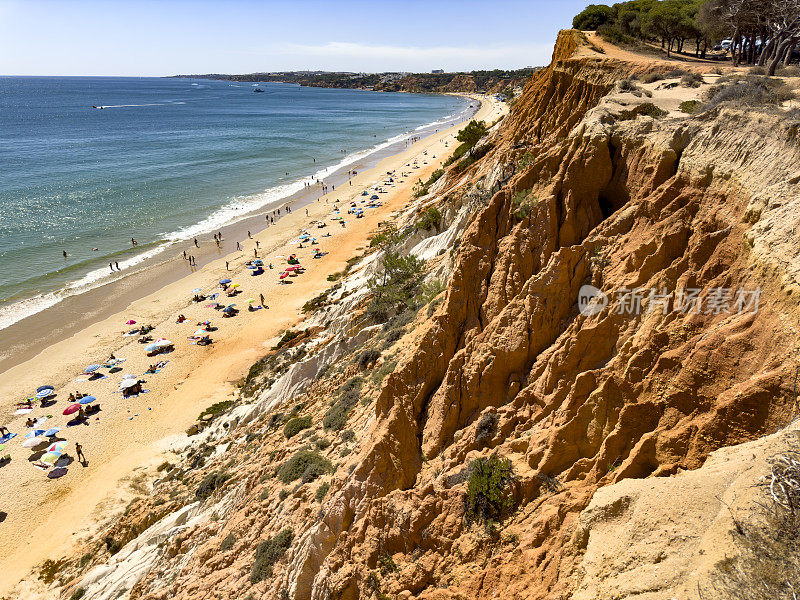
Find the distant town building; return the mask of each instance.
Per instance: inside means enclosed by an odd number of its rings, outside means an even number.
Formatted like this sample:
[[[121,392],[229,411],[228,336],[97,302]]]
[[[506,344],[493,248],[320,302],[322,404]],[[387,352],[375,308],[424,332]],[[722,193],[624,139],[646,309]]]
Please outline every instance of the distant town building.
[[[430,72],[433,74],[443,74],[444,72],[444,70],[442,69],[434,69]]]

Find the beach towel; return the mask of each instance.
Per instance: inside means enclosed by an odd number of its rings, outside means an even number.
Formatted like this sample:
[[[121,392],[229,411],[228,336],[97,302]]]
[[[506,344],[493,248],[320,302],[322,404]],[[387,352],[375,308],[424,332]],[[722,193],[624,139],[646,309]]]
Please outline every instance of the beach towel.
[[[3,443],[7,442],[17,436],[17,434],[15,433],[8,433],[1,437],[0,438],[0,443]]]
[[[53,479],[58,478],[66,474],[68,470],[67,468],[62,466],[63,467],[58,467],[53,469],[48,473],[47,477]]]
[[[17,415],[19,415],[28,414],[33,411],[33,408],[19,408],[12,414]]]

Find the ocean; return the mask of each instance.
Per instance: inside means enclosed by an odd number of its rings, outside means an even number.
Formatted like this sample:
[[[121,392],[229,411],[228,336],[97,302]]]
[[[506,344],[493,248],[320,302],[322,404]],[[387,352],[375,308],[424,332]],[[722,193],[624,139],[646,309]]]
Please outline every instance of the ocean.
[[[177,244],[258,212],[303,189],[306,182],[356,162],[409,137],[462,120],[469,112],[469,101],[459,97],[299,87],[292,84],[270,83],[257,84],[265,93],[255,93],[251,83],[164,78],[0,77],[0,330],[69,296],[124,276],[126,271]],[[108,262],[118,262],[123,271],[111,273]]]

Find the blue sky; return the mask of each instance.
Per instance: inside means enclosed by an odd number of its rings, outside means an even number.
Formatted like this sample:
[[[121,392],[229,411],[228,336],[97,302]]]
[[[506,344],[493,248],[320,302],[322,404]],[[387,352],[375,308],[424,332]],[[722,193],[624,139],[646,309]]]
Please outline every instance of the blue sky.
[[[570,26],[572,17],[590,2],[583,0],[425,0],[256,1],[252,0],[206,1],[168,0],[139,2],[111,0],[0,0],[0,75],[108,75],[157,76],[184,73],[242,73],[277,70],[426,71],[431,69],[462,70],[485,68],[514,68],[548,63],[557,31]]]

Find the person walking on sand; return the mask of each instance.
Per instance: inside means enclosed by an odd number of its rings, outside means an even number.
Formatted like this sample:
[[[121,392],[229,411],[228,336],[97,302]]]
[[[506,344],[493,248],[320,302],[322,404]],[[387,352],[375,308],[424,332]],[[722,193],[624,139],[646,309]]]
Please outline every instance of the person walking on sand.
[[[251,239],[252,239],[251,233],[249,230],[247,233],[248,238]]]
[[[82,445],[76,441],[75,444],[76,454],[76,458],[81,465],[85,466],[86,462],[86,459],[82,449]]]
[[[199,246],[197,238],[194,238],[194,245],[199,248]]]
[[[262,306],[266,305],[265,304],[265,299],[263,293],[260,293],[260,301]]]
[[[118,271],[121,270],[119,266],[119,263],[115,261],[115,264],[116,268]]]
[[[236,247],[237,251],[241,250],[241,247],[239,242],[237,241],[236,243]]]
[[[256,246],[256,248],[260,248],[260,243],[257,239],[255,242]]]
[[[109,266],[110,269],[112,273],[114,270],[112,263],[110,261]]]
[[[183,252],[183,257],[185,261],[187,258],[187,254],[185,250]]]
[[[257,249],[254,249],[254,257],[257,258],[258,258],[258,254]]]
[[[226,261],[226,271],[227,271],[231,270],[229,268],[229,263],[230,262]]]

